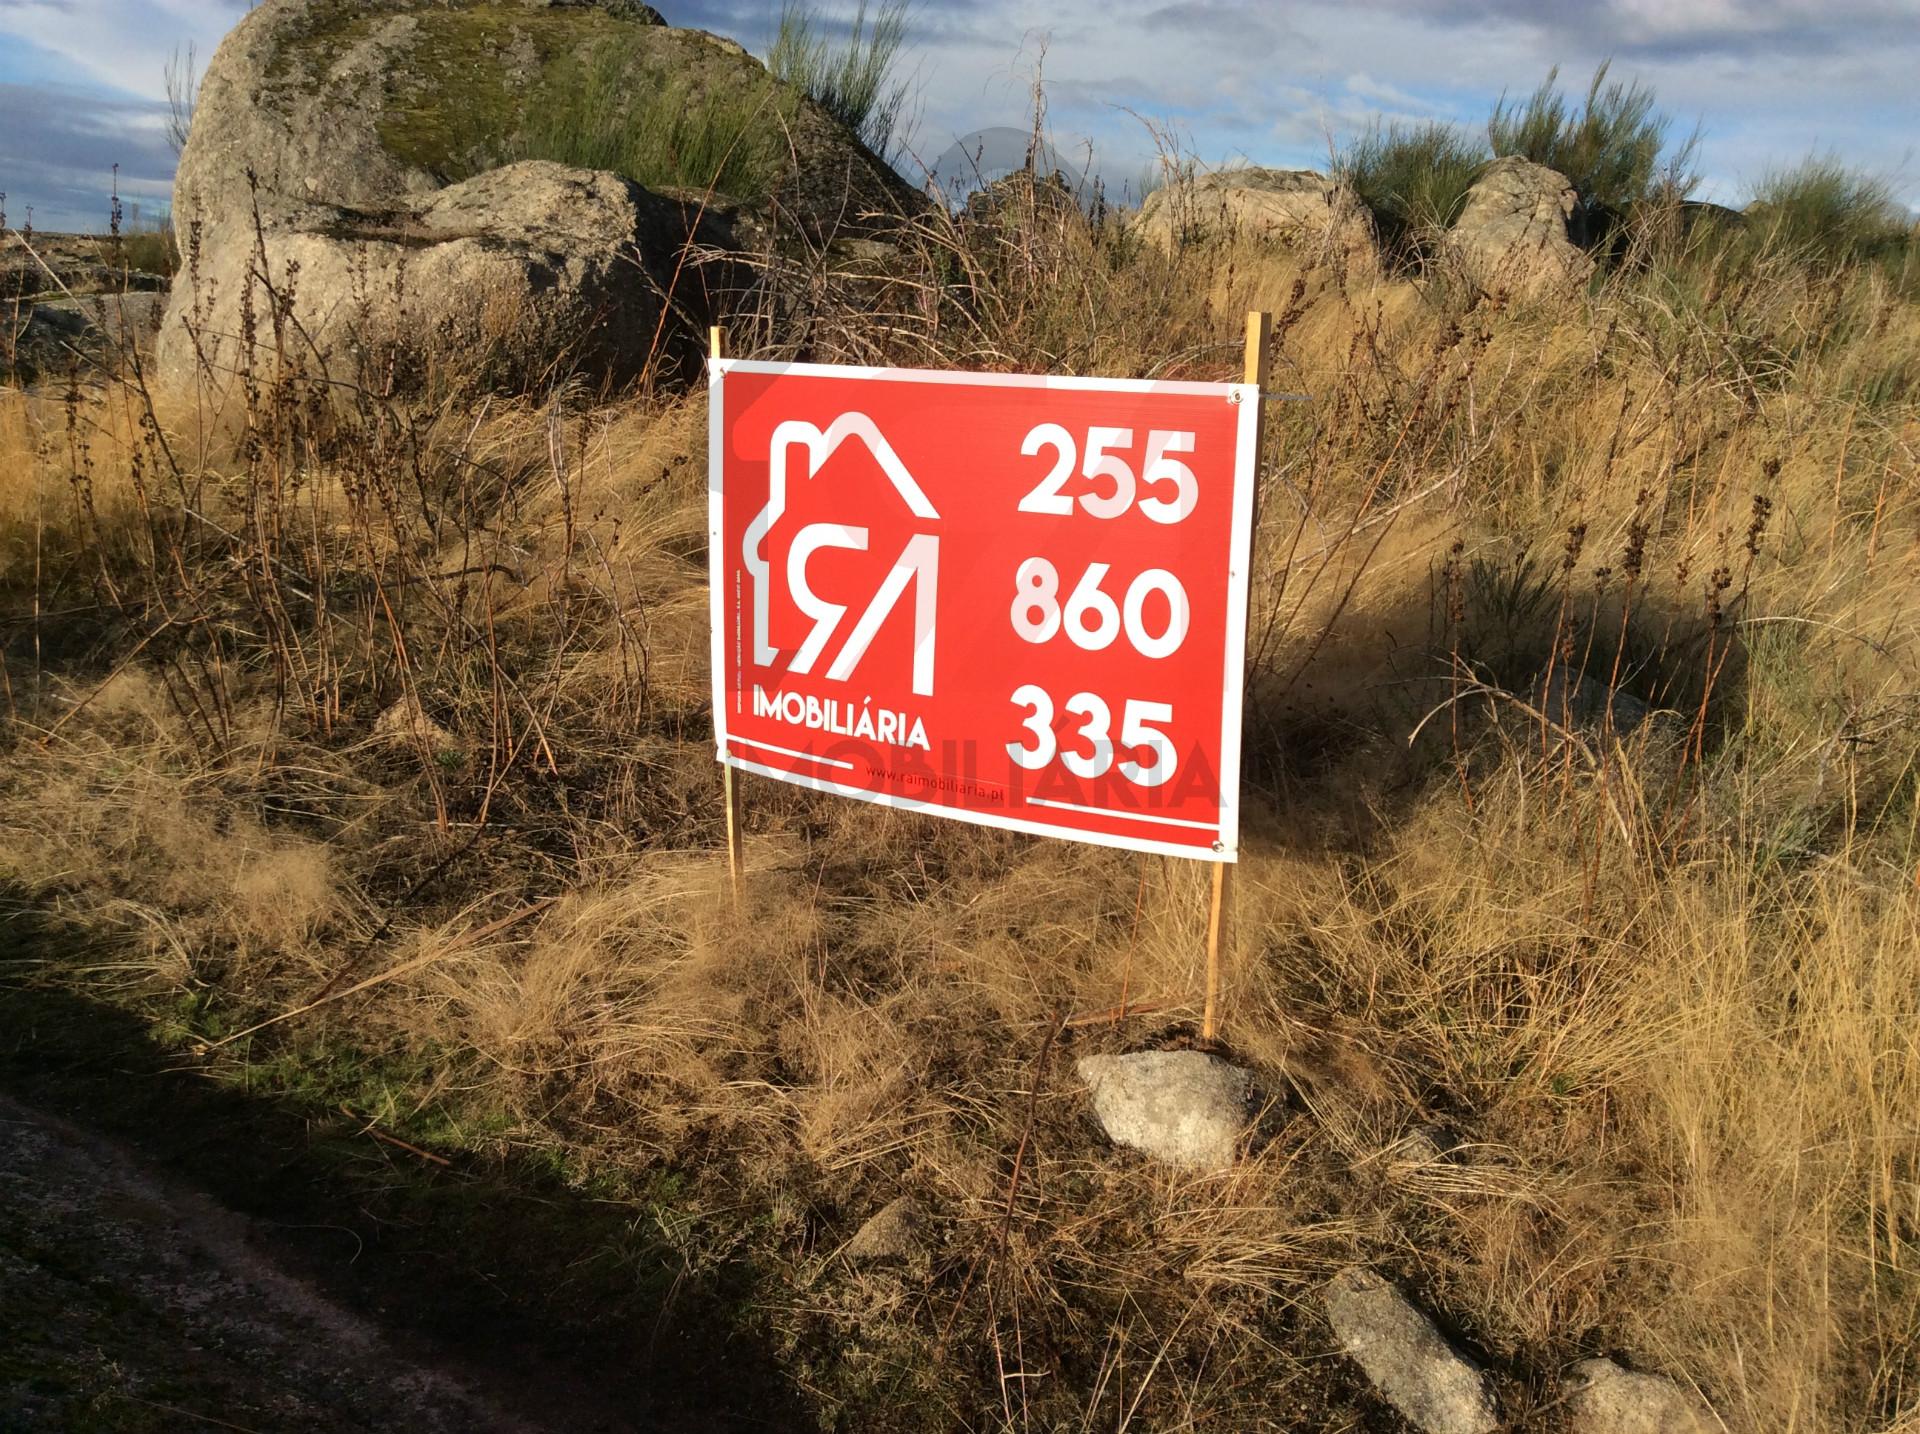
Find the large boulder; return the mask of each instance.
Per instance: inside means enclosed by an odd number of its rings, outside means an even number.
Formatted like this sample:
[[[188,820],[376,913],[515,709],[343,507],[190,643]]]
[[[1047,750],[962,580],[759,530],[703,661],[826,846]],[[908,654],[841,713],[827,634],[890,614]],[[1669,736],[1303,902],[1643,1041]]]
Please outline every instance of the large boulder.
[[[580,162],[582,151],[648,188],[715,188],[737,202],[763,203],[812,227],[837,227],[868,211],[913,205],[915,193],[820,106],[773,80],[739,44],[705,32],[667,27],[653,10],[628,0],[265,0],[221,44],[206,72],[175,186],[173,217],[183,240],[196,220],[212,227],[248,222],[257,192],[265,203],[289,201],[378,210],[524,157]]]
[[[761,224],[828,237],[925,202],[813,100],[778,82],[737,44],[705,32],[672,28],[636,0],[264,0],[223,40],[206,73],[176,180],[173,218],[190,277],[174,296],[162,341],[164,370],[177,379],[195,346],[185,330],[196,309],[237,334],[242,280],[262,249],[270,267],[297,259],[296,305],[301,321],[331,332],[347,308],[344,274],[364,270],[373,286],[399,271],[453,287],[421,298],[435,311],[414,317],[460,329],[485,323],[476,310],[505,303],[528,337],[550,339],[583,313],[631,319],[682,266],[690,212],[752,215]],[[538,373],[563,355],[537,346],[523,350],[521,368]],[[608,171],[609,185],[577,171]]]
[[[662,304],[647,260],[676,251],[716,226],[677,199],[653,194],[610,173],[526,160],[420,196],[405,208],[370,209],[278,202],[240,233],[222,233],[177,280],[155,355],[164,380],[219,384],[248,366],[261,375],[294,368],[312,377],[406,390],[428,383],[523,387],[572,368],[618,381],[635,376],[660,348]]]
[[[1134,232],[1147,241],[1167,250],[1185,243],[1223,238],[1243,238],[1307,249],[1331,248],[1348,252],[1371,244],[1371,228],[1365,209],[1350,187],[1315,171],[1243,168],[1213,172],[1169,183],[1148,195],[1133,223]]]
[[[1592,259],[1574,242],[1572,226],[1580,212],[1579,197],[1567,179],[1556,171],[1517,156],[1507,156],[1489,165],[1472,185],[1461,213],[1449,233],[1448,243],[1471,282],[1490,292],[1536,297],[1569,292],[1585,284],[1594,269]]]

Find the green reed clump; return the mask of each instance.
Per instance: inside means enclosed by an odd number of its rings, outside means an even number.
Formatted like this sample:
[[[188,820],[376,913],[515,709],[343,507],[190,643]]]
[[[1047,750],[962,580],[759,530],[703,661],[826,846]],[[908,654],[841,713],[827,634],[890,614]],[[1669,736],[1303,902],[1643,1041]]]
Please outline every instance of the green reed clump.
[[[910,90],[908,82],[894,77],[894,67],[907,40],[908,0],[882,0],[870,21],[866,0],[860,0],[845,38],[836,41],[827,37],[819,15],[800,0],[786,0],[766,61],[771,75],[808,95],[855,133],[877,154],[891,161],[905,137],[903,130]]]
[[[1389,251],[1405,258],[1424,251],[1429,237],[1448,228],[1459,215],[1474,180],[1491,156],[1485,145],[1453,125],[1434,121],[1416,124],[1376,123],[1348,143],[1333,168],[1367,206]]]
[[[1672,139],[1672,118],[1657,108],[1655,91],[1638,81],[1609,81],[1610,61],[1597,66],[1584,99],[1576,107],[1558,87],[1558,68],[1554,68],[1526,100],[1510,106],[1504,94],[1488,119],[1488,136],[1495,155],[1523,157],[1564,174],[1590,209],[1623,216],[1636,205],[1662,196],[1683,197],[1698,184],[1691,167],[1700,142],[1697,128],[1676,144]]]
[[[1795,164],[1769,170],[1758,184],[1749,220],[1757,238],[1774,247],[1823,265],[1863,262],[1881,267],[1908,292],[1920,291],[1920,227],[1899,203],[1886,180],[1847,165],[1835,155],[1811,155]]]

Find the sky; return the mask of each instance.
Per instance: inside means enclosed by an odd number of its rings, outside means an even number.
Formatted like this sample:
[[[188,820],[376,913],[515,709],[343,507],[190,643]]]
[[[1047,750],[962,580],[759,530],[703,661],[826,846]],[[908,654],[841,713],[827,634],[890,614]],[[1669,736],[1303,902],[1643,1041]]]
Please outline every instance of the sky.
[[[1206,165],[1238,162],[1324,169],[1330,149],[1374,120],[1444,119],[1479,128],[1500,94],[1525,95],[1555,66],[1578,88],[1601,60],[1653,87],[1681,133],[1701,125],[1701,197],[1739,205],[1770,167],[1829,150],[1888,181],[1902,201],[1920,210],[1920,0],[1216,0],[916,0],[906,70],[914,82],[916,119],[907,169],[932,168],[961,135],[1030,123],[1036,74],[1042,83],[1054,148],[1083,165],[1088,154],[1114,190],[1151,168],[1157,131]],[[116,162],[123,202],[150,220],[165,208],[172,170],[164,76],[169,57],[192,45],[202,62],[247,8],[247,0],[0,0],[0,185],[7,224],[66,230],[104,227]],[[724,32],[759,52],[776,22],[779,0],[654,0],[670,22]],[[853,0],[814,0],[823,15],[850,14]]]

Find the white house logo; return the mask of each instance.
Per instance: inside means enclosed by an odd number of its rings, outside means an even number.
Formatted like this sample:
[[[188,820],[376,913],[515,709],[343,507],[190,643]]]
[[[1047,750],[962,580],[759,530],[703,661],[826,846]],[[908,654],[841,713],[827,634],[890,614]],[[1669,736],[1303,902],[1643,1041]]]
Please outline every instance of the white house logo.
[[[921,519],[938,521],[940,515],[869,416],[848,411],[823,430],[800,419],[782,422],[773,432],[769,453],[769,501],[745,530],[741,554],[753,578],[754,662],[761,667],[774,667],[781,653],[769,640],[770,564],[765,552],[766,536],[785,514],[790,456],[798,449],[805,455],[804,478],[811,480],[847,439],[860,439],[910,513]],[[833,682],[851,679],[874,639],[911,584],[915,592],[912,691],[919,696],[933,695],[939,540],[935,534],[911,535],[883,582],[827,665],[824,676]],[[825,522],[808,524],[795,534],[787,554],[785,582],[796,606],[814,625],[786,667],[795,674],[811,674],[837,636],[849,608],[816,595],[808,581],[808,562],[821,547],[868,551],[869,528]]]

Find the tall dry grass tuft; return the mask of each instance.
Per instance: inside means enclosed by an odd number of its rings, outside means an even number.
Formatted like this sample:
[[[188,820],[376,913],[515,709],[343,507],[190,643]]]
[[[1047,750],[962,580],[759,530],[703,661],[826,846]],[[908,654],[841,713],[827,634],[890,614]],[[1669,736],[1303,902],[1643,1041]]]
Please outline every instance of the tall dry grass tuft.
[[[682,1276],[739,1264],[823,1427],[1342,1427],[1365,1397],[1329,1362],[1311,1298],[1326,1273],[1359,1258],[1405,1279],[1485,1356],[1515,1427],[1552,1427],[1561,1369],[1602,1352],[1694,1382],[1733,1429],[1892,1431],[1920,1397],[1920,1063],[1913,992],[1920,987],[1920,401],[1910,364],[1920,313],[1871,265],[1817,272],[1764,248],[1653,244],[1575,304],[1509,305],[1433,272],[1417,283],[1341,255],[1290,255],[1232,242],[1168,256],[1018,180],[991,205],[922,221],[895,255],[759,257],[759,307],[734,327],[739,351],[802,358],[1189,377],[1237,374],[1244,311],[1272,311],[1275,385],[1311,399],[1272,407],[1249,650],[1247,821],[1224,1030],[1273,1095],[1246,1160],[1226,1176],[1167,1173],[1099,1146],[1070,1069],[1077,1054],[1192,1038],[1205,876],[1178,863],[1035,841],[754,785],[745,910],[727,899],[706,700],[703,408],[698,395],[594,404],[562,386],[519,400],[449,381],[423,401],[295,376],[165,399],[132,374],[0,398],[0,637],[7,716],[0,877],[15,896],[100,936],[84,961],[45,957],[15,975],[104,986],[216,1074],[300,1099],[316,1067],[378,1072],[379,1116],[412,1141],[481,1161],[531,1149],[659,1223]],[[936,1210],[941,1230],[921,1275],[857,1270],[838,1253],[862,1218],[904,1191]]]

